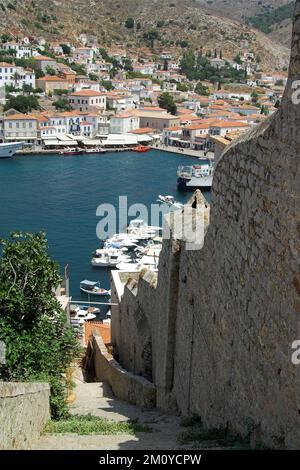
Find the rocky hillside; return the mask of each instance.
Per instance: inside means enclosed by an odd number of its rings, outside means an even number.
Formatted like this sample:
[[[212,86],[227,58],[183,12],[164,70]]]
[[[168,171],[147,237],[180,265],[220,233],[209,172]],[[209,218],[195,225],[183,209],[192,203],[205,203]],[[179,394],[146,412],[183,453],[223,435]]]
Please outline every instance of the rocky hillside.
[[[0,32],[11,32],[16,36],[27,34],[42,36],[49,40],[56,40],[60,42],[69,40],[76,41],[80,32],[88,32],[97,36],[105,47],[114,44],[126,45],[128,47],[146,45],[148,41],[143,37],[150,29],[155,28],[158,33],[158,38],[155,42],[155,49],[167,48],[177,45],[179,52],[183,47],[222,49],[223,56],[230,58],[238,52],[246,49],[251,50],[260,56],[263,64],[267,67],[271,65],[281,67],[286,64],[288,57],[288,49],[275,41],[270,39],[263,33],[235,19],[229,18],[228,12],[233,3],[232,11],[238,11],[237,3],[246,5],[246,0],[221,0],[213,2],[204,2],[200,0],[128,0],[124,2],[120,0],[11,0],[0,0],[1,15]],[[134,28],[126,27],[125,23],[128,18],[134,18]],[[247,16],[256,12],[247,8]],[[221,8],[221,5],[228,5],[228,8]],[[269,3],[280,3],[275,1]]]
[[[294,0],[267,0],[263,1],[253,0],[216,0],[212,1],[204,0],[196,0],[197,4],[214,14],[221,14],[225,16],[251,25],[269,35],[273,39],[289,47],[290,43],[293,11],[294,7]]]

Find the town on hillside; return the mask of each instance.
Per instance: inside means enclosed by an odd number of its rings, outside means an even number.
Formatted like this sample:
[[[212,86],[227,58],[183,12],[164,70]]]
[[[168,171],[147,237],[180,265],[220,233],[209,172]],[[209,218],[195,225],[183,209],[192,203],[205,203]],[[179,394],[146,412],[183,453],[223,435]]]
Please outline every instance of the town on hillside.
[[[237,49],[234,57],[224,57],[223,50],[206,50],[202,47],[196,52],[184,47],[180,56],[177,49],[164,50],[161,46],[156,48],[154,35],[148,47],[126,49],[119,45],[103,49],[95,36],[84,33],[78,36],[76,44],[49,42],[40,37],[15,38],[5,33],[0,39],[0,143],[21,142],[23,153],[69,151],[92,152],[100,149],[132,149],[141,145],[154,146],[186,152],[213,152],[217,143],[222,147],[243,132],[256,125],[273,113],[281,100],[287,79],[287,70],[264,70],[260,57],[249,50]]]

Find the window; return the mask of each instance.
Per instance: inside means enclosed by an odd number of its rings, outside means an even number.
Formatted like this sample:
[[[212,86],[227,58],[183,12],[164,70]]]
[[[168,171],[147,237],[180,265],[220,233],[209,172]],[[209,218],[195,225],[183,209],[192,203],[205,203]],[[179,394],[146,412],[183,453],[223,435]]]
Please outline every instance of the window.
[[[20,125],[17,121],[16,126],[16,128],[19,129]]]
[[[23,122],[23,126],[22,126],[24,130],[26,128],[26,124],[27,123]]]

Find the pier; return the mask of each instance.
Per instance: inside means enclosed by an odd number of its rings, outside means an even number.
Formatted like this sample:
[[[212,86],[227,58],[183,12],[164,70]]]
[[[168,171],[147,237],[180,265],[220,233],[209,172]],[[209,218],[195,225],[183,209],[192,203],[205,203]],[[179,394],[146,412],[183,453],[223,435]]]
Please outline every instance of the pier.
[[[199,159],[210,160],[214,160],[214,153],[211,151],[207,151],[207,155],[205,151],[201,150],[195,150],[188,148],[182,148],[173,146],[169,146],[162,144],[156,144],[151,146],[152,149],[176,154],[181,155],[187,156]]]

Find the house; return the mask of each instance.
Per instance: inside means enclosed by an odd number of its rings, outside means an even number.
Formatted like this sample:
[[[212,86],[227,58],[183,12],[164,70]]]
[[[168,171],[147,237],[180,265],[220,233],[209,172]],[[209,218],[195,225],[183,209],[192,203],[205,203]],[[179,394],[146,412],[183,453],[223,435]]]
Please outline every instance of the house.
[[[35,76],[35,72],[31,70],[27,70],[22,67],[18,67],[13,64],[6,63],[4,62],[0,62],[0,87],[6,85],[11,85],[17,88],[21,88],[25,85],[31,85],[34,89],[36,84]]]
[[[112,109],[116,111],[116,113],[119,113],[126,110],[134,109],[137,101],[136,97],[130,94],[125,94],[113,92],[108,92],[107,94],[106,92],[107,103],[108,109]]]
[[[177,90],[177,83],[165,81],[163,83],[163,92],[170,92],[168,93],[176,92]]]
[[[80,47],[76,48],[72,55],[72,57],[75,62],[79,61],[80,62],[81,61],[85,63],[92,63],[94,58],[95,52],[95,48],[85,47]]]
[[[16,42],[9,42],[1,44],[1,49],[4,50],[8,51],[13,50],[15,51],[15,56],[17,59],[28,58],[33,56],[38,55],[37,51],[31,46],[27,44],[23,44]]]
[[[3,120],[3,132],[4,140],[8,142],[11,141],[20,141],[25,142],[29,144],[34,144],[37,139],[37,120],[35,116],[28,114],[29,115],[20,113],[12,114],[7,113]]]
[[[70,85],[68,81],[68,80],[65,79],[57,76],[46,76],[36,80],[36,84],[37,88],[41,88],[46,94],[51,93],[52,93],[56,90],[68,90]]]
[[[106,109],[106,94],[101,92],[88,89],[89,90],[83,90],[71,93],[68,98],[70,103],[72,107],[80,111],[91,111],[98,110],[98,111]]]
[[[140,118],[140,127],[145,128],[150,128],[162,131],[167,128],[174,127],[180,125],[180,117],[170,114],[164,110],[161,111],[159,108],[154,109],[154,111],[152,107],[147,108],[131,110],[135,115]]]
[[[226,63],[225,60],[217,58],[214,58],[210,60],[210,62],[211,66],[215,68],[215,69],[219,69],[225,66]]]
[[[152,75],[154,71],[155,67],[154,64],[150,63],[146,64],[137,64],[133,65],[133,71],[137,73],[141,73],[143,75]]]
[[[57,70],[58,67],[57,64],[56,60],[50,57],[38,55],[39,56],[35,56],[34,58],[36,62],[36,66],[37,68],[45,73],[47,73],[47,71],[49,68]]]
[[[129,112],[123,112],[125,113],[121,113],[117,114],[111,118],[110,123],[110,133],[113,134],[125,134],[135,130],[139,128],[140,126],[140,118]]]
[[[210,134],[213,135],[217,135],[224,136],[229,133],[233,131],[244,131],[248,129],[249,128],[249,124],[241,121],[240,122],[236,121],[224,121],[220,120],[210,125]]]

